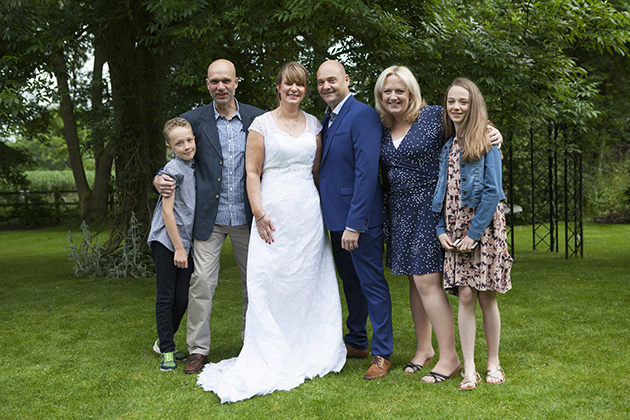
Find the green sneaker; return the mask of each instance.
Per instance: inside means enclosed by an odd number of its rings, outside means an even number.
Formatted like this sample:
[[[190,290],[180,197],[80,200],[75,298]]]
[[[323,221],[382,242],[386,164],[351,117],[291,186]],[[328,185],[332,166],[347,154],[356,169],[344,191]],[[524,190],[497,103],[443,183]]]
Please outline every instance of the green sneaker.
[[[176,349],[174,353],[175,360],[179,361],[183,361],[187,359],[188,357],[186,354]],[[153,347],[153,351],[158,354],[161,354],[161,352],[159,344],[159,339],[157,339],[154,344]]]
[[[161,359],[160,368],[163,371],[170,371],[174,370],[178,367],[177,366],[175,361],[174,352],[166,352],[161,355]]]

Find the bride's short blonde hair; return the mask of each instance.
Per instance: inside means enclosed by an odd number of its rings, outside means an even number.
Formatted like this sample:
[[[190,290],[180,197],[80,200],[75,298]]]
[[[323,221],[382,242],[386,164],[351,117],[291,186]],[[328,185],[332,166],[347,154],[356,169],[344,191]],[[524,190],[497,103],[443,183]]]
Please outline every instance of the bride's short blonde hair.
[[[281,97],[278,87],[285,81],[303,86],[306,88],[306,94],[309,94],[308,83],[309,74],[306,68],[298,62],[293,61],[283,65],[279,72],[275,82],[276,88],[276,98],[279,105]]]

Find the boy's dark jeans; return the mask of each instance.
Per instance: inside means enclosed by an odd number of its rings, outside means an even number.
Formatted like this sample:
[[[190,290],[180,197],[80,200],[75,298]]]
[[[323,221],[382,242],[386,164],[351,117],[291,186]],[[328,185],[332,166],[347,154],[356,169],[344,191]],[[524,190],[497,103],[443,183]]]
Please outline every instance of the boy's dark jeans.
[[[177,331],[187,308],[188,300],[188,293],[190,278],[193,271],[193,258],[188,255],[188,269],[180,269],[173,264],[174,253],[159,242],[154,241],[151,246],[153,259],[155,264],[157,293],[156,300],[156,322],[158,335],[160,343],[160,349],[162,353],[175,351],[174,335]]]

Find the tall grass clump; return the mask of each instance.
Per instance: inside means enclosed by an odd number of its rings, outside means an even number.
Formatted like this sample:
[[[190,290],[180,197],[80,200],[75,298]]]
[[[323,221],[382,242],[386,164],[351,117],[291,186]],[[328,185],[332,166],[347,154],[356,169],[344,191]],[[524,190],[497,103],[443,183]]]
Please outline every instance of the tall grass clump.
[[[72,190],[76,189],[74,177],[71,170],[67,169],[68,170],[43,170],[27,171],[26,174],[29,182],[28,189],[35,191],[52,191],[56,189],[59,190]],[[92,188],[94,181],[94,171],[87,170],[86,173],[88,183]]]
[[[27,185],[13,185],[5,183],[0,183],[0,191],[16,191],[20,190],[41,191],[70,190],[75,190],[76,186],[73,174],[69,168],[65,170],[41,170],[25,171],[27,181]],[[92,187],[94,183],[95,170],[86,170],[87,183]]]

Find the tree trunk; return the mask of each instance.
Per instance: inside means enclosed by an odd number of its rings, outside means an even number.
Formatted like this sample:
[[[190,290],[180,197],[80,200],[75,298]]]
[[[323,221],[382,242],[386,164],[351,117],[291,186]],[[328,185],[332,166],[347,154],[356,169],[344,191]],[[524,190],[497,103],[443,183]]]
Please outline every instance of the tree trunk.
[[[78,193],[81,213],[81,218],[86,219],[91,213],[87,210],[91,207],[88,203],[92,198],[92,192],[88,184],[83,165],[80,149],[80,145],[72,101],[70,97],[69,90],[68,76],[65,56],[62,51],[57,51],[52,54],[53,70],[56,78],[60,100],[60,112],[64,128],[64,135],[68,151],[70,164]]]
[[[91,102],[92,106],[90,111],[92,118],[91,130],[93,145],[95,164],[95,174],[93,190],[93,196],[94,196],[92,212],[95,220],[104,220],[108,214],[109,205],[111,173],[115,150],[115,137],[108,134],[103,121],[106,117],[103,102],[103,93],[105,88],[103,80],[103,68],[105,63],[105,59],[102,48],[95,41],[94,56],[94,60],[91,91]]]
[[[109,251],[115,249],[125,237],[132,211],[145,228],[149,225],[151,210],[148,205],[148,194],[152,189],[152,176],[163,163],[165,158],[162,145],[161,130],[164,119],[164,104],[167,67],[165,57],[155,52],[156,45],[150,47],[141,39],[147,35],[146,30],[148,19],[147,13],[141,1],[132,1],[117,6],[124,8],[124,13],[117,13],[115,19],[110,20],[102,34],[106,57],[109,66],[114,108],[114,120],[116,147],[114,162],[116,169],[114,223],[108,246]]]

